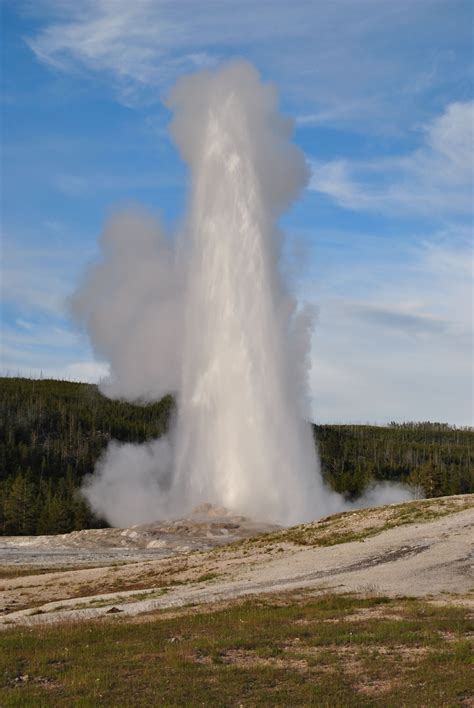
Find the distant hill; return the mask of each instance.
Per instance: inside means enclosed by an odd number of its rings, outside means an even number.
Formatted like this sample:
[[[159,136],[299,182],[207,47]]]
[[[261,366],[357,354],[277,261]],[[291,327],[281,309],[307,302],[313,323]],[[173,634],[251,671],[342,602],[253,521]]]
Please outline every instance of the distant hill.
[[[0,378],[0,534],[59,533],[106,524],[93,516],[78,491],[83,476],[91,471],[110,439],[137,443],[160,436],[167,430],[174,405],[170,395],[155,404],[141,406],[105,398],[94,385],[52,380],[33,380],[21,378]],[[394,423],[387,427],[355,425],[314,425],[324,478],[335,490],[355,499],[374,480],[402,481],[423,489],[427,497],[474,492],[474,431],[467,429],[457,429],[443,423]]]

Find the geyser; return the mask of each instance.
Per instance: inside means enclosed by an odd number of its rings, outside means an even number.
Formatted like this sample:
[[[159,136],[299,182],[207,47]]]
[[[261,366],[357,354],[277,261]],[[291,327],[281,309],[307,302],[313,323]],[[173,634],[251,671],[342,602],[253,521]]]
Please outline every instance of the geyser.
[[[83,490],[93,509],[114,525],[127,525],[187,513],[194,506],[207,501],[259,518],[288,524],[315,518],[343,507],[342,498],[323,487],[310,426],[306,421],[308,359],[310,342],[311,310],[298,310],[283,281],[279,268],[282,237],[276,222],[305,185],[308,176],[304,156],[291,141],[291,123],[278,113],[276,89],[262,84],[254,68],[240,61],[214,72],[205,72],[180,80],[168,101],[175,114],[170,131],[190,171],[191,183],[186,221],[172,248],[156,225],[139,213],[118,215],[104,232],[102,261],[90,270],[72,305],[76,314],[87,326],[96,352],[110,361],[111,375],[101,386],[106,395],[137,400],[156,400],[168,390],[177,394],[177,417],[168,438],[140,446],[112,443]]]
[[[296,379],[306,374],[290,348],[295,339],[307,336],[297,329],[307,320],[299,320],[279,274],[280,238],[275,222],[306,182],[307,174],[304,156],[289,141],[289,123],[278,114],[275,90],[261,85],[255,71],[248,66],[234,65],[216,74],[183,80],[171,95],[170,104],[177,113],[171,131],[191,169],[192,185],[188,221],[184,238],[186,245],[183,359],[176,438],[176,482],[181,496],[197,501],[210,501],[260,517],[286,521],[308,517],[316,511],[317,491],[317,462],[310,426],[302,419],[301,382]]]

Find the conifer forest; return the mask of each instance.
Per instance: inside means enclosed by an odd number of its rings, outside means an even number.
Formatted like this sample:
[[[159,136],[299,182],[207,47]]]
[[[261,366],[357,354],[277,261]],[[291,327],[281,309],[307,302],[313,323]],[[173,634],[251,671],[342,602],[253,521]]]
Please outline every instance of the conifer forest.
[[[173,396],[167,396],[157,403],[140,405],[108,399],[102,396],[95,385],[54,380],[37,380],[0,377],[0,535],[21,535],[60,533],[106,525],[104,521],[94,516],[79,491],[84,475],[90,474],[110,440],[140,443],[160,436],[168,429],[174,405]],[[411,486],[417,495],[431,497],[474,492],[474,430],[430,422],[418,423],[392,423],[386,427],[370,425],[313,425],[324,477],[328,486],[354,500],[375,481],[397,481]]]

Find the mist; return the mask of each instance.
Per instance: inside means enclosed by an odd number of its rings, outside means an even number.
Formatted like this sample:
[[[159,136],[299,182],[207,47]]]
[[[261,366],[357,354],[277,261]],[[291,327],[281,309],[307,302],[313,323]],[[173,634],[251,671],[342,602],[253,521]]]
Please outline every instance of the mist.
[[[122,526],[184,515],[204,501],[259,519],[289,524],[310,520],[353,507],[323,484],[309,419],[309,354],[314,315],[311,306],[298,307],[282,276],[281,259],[283,237],[277,221],[304,189],[309,177],[304,155],[291,141],[292,122],[279,113],[276,88],[262,83],[256,70],[245,62],[234,62],[213,72],[202,72],[179,80],[167,101],[174,115],[169,131],[188,167],[190,180],[186,212],[179,233],[167,235],[156,220],[139,209],[116,214],[101,236],[101,259],[90,268],[72,301],[73,316],[85,326],[96,354],[110,363],[110,376],[99,384],[104,395],[134,401],[155,401],[171,391],[177,398],[177,413],[168,437],[142,445],[111,443],[82,490],[93,510],[113,525]],[[411,499],[410,492],[396,485],[372,487],[358,506]]]

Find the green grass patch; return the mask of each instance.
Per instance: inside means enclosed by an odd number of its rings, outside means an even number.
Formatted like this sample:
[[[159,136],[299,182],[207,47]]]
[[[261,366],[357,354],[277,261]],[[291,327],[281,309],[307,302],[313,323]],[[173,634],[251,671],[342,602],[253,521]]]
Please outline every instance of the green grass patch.
[[[331,595],[320,597],[267,597],[234,603],[224,609],[209,612],[203,609],[171,618],[164,612],[137,623],[119,616],[103,621],[4,630],[0,637],[0,705],[5,706],[148,706],[316,705],[321,706],[460,705],[469,698],[472,681],[470,672],[472,621],[465,607],[439,606],[416,600]]]
[[[219,573],[213,572],[208,572],[196,578],[193,582],[198,583],[206,582],[214,580],[218,578],[219,577]]]

